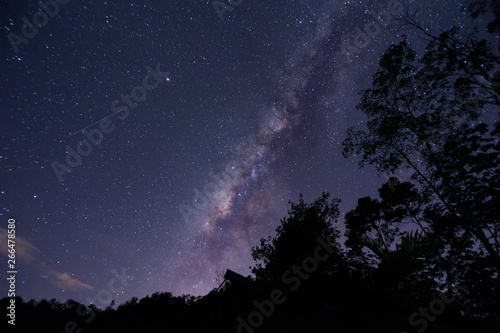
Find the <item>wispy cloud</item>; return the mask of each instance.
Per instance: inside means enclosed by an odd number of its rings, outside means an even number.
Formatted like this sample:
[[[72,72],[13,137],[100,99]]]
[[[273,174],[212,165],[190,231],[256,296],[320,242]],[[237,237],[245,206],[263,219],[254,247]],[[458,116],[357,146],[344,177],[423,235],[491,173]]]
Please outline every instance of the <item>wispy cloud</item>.
[[[26,262],[38,269],[45,275],[48,277],[49,282],[59,288],[70,291],[75,291],[90,290],[94,288],[90,285],[82,282],[66,273],[62,273],[50,267],[40,259],[40,253],[37,247],[22,237],[16,236],[15,240],[16,260]],[[0,228],[0,255],[7,257],[8,253],[7,240],[8,231],[4,228]]]

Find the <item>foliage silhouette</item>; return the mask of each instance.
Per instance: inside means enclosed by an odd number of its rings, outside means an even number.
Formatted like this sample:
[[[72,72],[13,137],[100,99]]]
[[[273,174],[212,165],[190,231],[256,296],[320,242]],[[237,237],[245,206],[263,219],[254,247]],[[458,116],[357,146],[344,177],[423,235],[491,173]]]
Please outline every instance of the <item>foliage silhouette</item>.
[[[200,297],[159,292],[140,299],[134,297],[123,304],[103,309],[69,300],[62,304],[54,300],[26,301],[16,296],[16,330],[20,332],[212,332],[401,332],[424,332],[408,318],[443,295],[450,299],[443,312],[426,324],[425,332],[464,332],[487,333],[500,331],[500,176],[500,122],[483,119],[484,109],[498,111],[500,101],[499,72],[493,73],[500,61],[493,47],[475,33],[467,33],[455,26],[436,37],[421,27],[414,18],[407,16],[405,24],[419,31],[428,42],[424,55],[419,58],[406,39],[388,49],[382,57],[371,88],[363,91],[358,109],[370,117],[366,130],[350,128],[344,144],[344,155],[361,154],[360,166],[372,164],[379,172],[391,174],[401,167],[410,170],[412,175],[408,182],[392,177],[380,187],[377,198],[361,197],[354,208],[345,214],[345,243],[340,245],[340,233],[335,224],[340,218],[339,199],[331,199],[327,192],[308,205],[301,195],[297,203],[291,202],[288,216],[282,219],[274,237],[264,238],[252,250],[255,279],[248,277],[248,283],[234,284],[227,282],[219,289]],[[299,288],[291,292],[283,278],[283,273],[312,255],[318,244],[318,237],[331,247],[330,255],[302,280]],[[282,289],[286,301],[270,310],[259,327],[242,328],[237,320],[257,311],[255,303],[263,304],[275,289]],[[486,0],[475,0],[468,9],[472,16],[480,15],[491,5]],[[500,31],[498,2],[491,1],[496,17],[487,27],[491,32]],[[12,328],[4,318],[1,325],[2,332]],[[2,298],[0,307],[6,309],[11,299]],[[450,283],[462,285],[458,293],[450,288]]]

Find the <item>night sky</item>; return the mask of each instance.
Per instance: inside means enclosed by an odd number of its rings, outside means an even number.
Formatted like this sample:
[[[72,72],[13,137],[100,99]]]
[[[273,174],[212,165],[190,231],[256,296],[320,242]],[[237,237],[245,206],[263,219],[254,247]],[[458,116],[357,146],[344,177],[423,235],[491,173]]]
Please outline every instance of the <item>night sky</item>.
[[[355,207],[358,197],[376,196],[378,187],[388,179],[369,167],[359,170],[357,158],[343,159],[341,146],[348,126],[364,126],[364,115],[355,109],[361,89],[368,88],[379,58],[390,45],[400,42],[404,33],[415,47],[425,44],[410,31],[399,31],[395,20],[403,9],[416,10],[421,21],[435,33],[470,20],[460,10],[459,1],[348,1],[298,0],[278,1],[235,0],[218,14],[213,0],[89,1],[60,1],[58,12],[51,8],[52,17],[35,16],[42,27],[24,30],[31,38],[22,37],[23,17],[30,23],[40,7],[36,1],[2,0],[0,4],[1,47],[0,98],[2,109],[0,121],[1,223],[1,287],[5,291],[7,262],[5,242],[8,218],[16,218],[17,294],[25,299],[73,299],[86,303],[105,293],[115,275],[129,275],[122,288],[114,283],[113,299],[119,304],[133,297],[141,298],[158,291],[202,296],[217,286],[215,274],[229,268],[243,275],[250,275],[251,247],[257,245],[261,237],[272,235],[289,208],[288,200],[297,201],[301,192],[309,203],[326,191],[342,200],[339,228],[343,234],[343,214]],[[392,20],[368,41],[358,40],[359,52],[347,58],[341,50],[342,41],[365,28],[381,13]]]

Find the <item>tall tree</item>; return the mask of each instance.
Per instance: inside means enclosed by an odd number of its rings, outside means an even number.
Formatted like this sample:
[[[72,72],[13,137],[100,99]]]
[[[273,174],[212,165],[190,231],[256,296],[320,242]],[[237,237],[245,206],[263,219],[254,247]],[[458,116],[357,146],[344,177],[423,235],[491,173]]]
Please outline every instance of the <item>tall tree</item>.
[[[474,19],[480,16],[490,12],[494,14],[494,19],[488,23],[487,28],[488,32],[493,33],[497,33],[500,38],[500,2],[496,0],[474,0],[469,2],[468,7],[465,8]],[[500,51],[500,43],[498,47]]]
[[[359,199],[356,208],[345,214],[346,234],[347,238],[346,245],[350,250],[350,256],[356,257],[363,263],[371,267],[366,273],[370,276],[374,287],[387,289],[394,293],[401,293],[404,289],[407,294],[418,294],[423,297],[432,293],[436,286],[433,279],[443,276],[445,271],[439,261],[439,255],[443,248],[435,242],[434,236],[429,230],[425,212],[425,208],[429,201],[425,194],[418,191],[414,185],[408,182],[401,183],[396,179],[390,179],[388,183],[382,185],[379,191],[380,199],[374,199],[367,197]]]
[[[281,220],[281,224],[276,229],[276,236],[268,239],[262,238],[259,246],[252,247],[252,258],[258,262],[251,270],[256,275],[257,279],[276,280],[281,279],[282,275],[285,271],[289,270],[292,265],[300,263],[303,259],[312,255],[313,251],[318,245],[318,237],[335,249],[335,253],[329,257],[329,262],[333,261],[341,256],[340,244],[338,242],[339,232],[331,225],[336,221],[339,216],[339,211],[338,207],[340,200],[334,199],[329,203],[329,194],[325,193],[312,204],[305,203],[301,195],[298,203],[290,202],[292,208],[288,213],[288,217]]]
[[[498,141],[498,131],[490,131],[491,119],[484,118],[484,110],[500,107],[500,97],[493,82],[493,75],[489,73],[500,63],[500,58],[494,54],[492,46],[485,40],[479,39],[475,33],[467,34],[455,27],[437,36],[433,36],[414,22],[408,22],[421,30],[429,41],[424,55],[419,58],[406,40],[389,48],[380,60],[379,68],[373,78],[373,87],[362,92],[361,103],[356,107],[369,117],[366,130],[348,129],[348,137],[344,142],[344,156],[361,153],[360,165],[373,164],[379,172],[393,173],[397,168],[407,168],[413,172],[412,179],[416,180],[425,192],[431,193],[437,202],[432,206],[447,216],[447,223],[453,225],[455,238],[463,234],[474,239],[486,251],[496,267],[500,268],[499,230],[500,226],[500,187],[498,174],[500,174],[500,147]],[[438,225],[431,224],[431,228],[438,230]]]

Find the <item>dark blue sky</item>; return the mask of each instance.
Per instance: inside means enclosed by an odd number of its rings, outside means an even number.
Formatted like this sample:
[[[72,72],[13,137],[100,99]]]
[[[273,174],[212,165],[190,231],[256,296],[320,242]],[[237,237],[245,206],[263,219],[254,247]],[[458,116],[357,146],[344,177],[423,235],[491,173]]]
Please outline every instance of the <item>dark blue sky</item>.
[[[258,1],[245,0],[218,16],[213,0],[199,1],[71,1],[46,9],[53,15],[36,15],[40,28],[23,28],[23,16],[30,23],[39,8],[35,1],[5,0],[0,5],[1,46],[0,101],[2,108],[0,123],[2,149],[0,153],[1,233],[4,237],[8,218],[16,218],[17,254],[17,294],[25,298],[87,301],[111,290],[116,303],[160,291],[201,295],[216,287],[216,272],[229,268],[245,275],[250,275],[251,247],[273,232],[293,201],[303,192],[306,201],[312,201],[326,191],[341,199],[342,214],[353,208],[359,197],[376,195],[378,186],[387,179],[368,168],[359,171],[357,158],[343,159],[340,146],[348,126],[363,126],[364,116],[354,108],[359,101],[358,91],[369,86],[379,58],[390,44],[401,42],[401,33],[407,33],[415,46],[422,43],[409,32],[398,31],[395,20],[402,9],[418,10],[421,21],[436,33],[466,20],[456,1],[363,1],[324,1],[320,0]],[[372,25],[374,39],[358,40],[358,52],[346,59],[341,41],[369,26],[381,14],[387,25]],[[110,286],[110,281],[124,271],[135,278]],[[338,228],[343,231],[342,216]],[[6,251],[0,251],[6,263]]]

